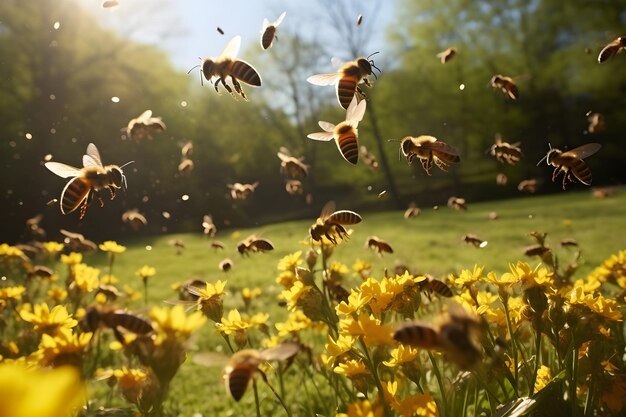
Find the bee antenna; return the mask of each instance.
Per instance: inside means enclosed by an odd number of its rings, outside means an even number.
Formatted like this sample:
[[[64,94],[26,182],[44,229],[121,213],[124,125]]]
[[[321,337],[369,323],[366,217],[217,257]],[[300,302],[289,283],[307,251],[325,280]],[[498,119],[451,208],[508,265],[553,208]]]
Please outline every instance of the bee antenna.
[[[124,168],[126,166],[135,162],[136,161],[130,161],[124,164],[125,165],[120,166],[120,169]]]
[[[381,52],[379,51],[377,51],[373,53],[368,56],[367,59],[369,60],[372,56],[377,54]]]
[[[200,67],[200,64],[199,64],[195,66],[190,69],[187,73],[188,74],[192,73],[190,72],[192,71],[196,68]]]

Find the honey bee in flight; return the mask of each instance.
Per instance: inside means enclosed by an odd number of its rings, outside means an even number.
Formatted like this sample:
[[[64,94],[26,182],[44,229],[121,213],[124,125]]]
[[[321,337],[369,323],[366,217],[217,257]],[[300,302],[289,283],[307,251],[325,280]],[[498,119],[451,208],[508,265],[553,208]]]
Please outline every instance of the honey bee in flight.
[[[393,253],[393,250],[390,244],[376,236],[369,236],[365,241],[366,246],[374,250],[380,257],[384,253]]]
[[[320,215],[314,224],[310,227],[309,231],[311,238],[315,241],[321,241],[324,235],[333,245],[337,245],[337,237],[341,240],[347,239],[349,235],[343,226],[357,224],[362,221],[361,216],[355,212],[347,210],[343,210],[335,211],[335,203],[331,201],[324,206]]]
[[[475,247],[482,248],[486,247],[488,244],[488,242],[481,239],[477,236],[473,234],[468,234],[463,237],[463,239],[466,243],[474,245]]]
[[[276,35],[277,28],[283,20],[286,15],[286,12],[283,12],[274,23],[270,23],[267,18],[264,18],[263,25],[261,32],[261,38],[260,42],[263,49],[266,50],[271,47],[274,39]]]
[[[404,213],[404,217],[405,219],[414,218],[419,216],[421,211],[420,210],[416,205],[414,202],[411,202],[408,207],[405,211]]]
[[[147,226],[148,223],[146,217],[142,214],[136,209],[132,209],[127,211],[122,214],[122,221],[130,226],[133,231],[138,231],[142,227]]]
[[[204,214],[202,223],[203,231],[204,235],[210,238],[214,238],[217,232],[217,228],[212,219],[212,215],[205,215]]]
[[[121,130],[126,131],[126,137],[134,139],[138,142],[144,139],[153,140],[152,132],[161,132],[165,130],[166,126],[160,117],[152,117],[152,110],[147,110],[139,116],[130,120],[126,128]]]
[[[131,313],[121,310],[108,309],[97,306],[93,306],[88,308],[81,323],[81,327],[86,331],[95,332],[101,327],[106,327],[112,329],[115,336],[120,342],[124,343],[124,338],[120,328],[126,331],[140,335],[144,335],[153,331],[152,325],[147,321]]]
[[[482,351],[480,345],[480,340],[482,333],[482,324],[479,317],[469,313],[457,304],[452,304],[448,312],[439,317],[439,321],[435,326],[425,322],[415,321],[401,325],[394,333],[394,339],[403,344],[430,350],[435,350],[443,352],[447,358],[455,362],[460,369],[471,369],[482,357]]]
[[[501,134],[496,134],[495,142],[488,150],[489,153],[496,158],[498,162],[503,163],[507,163],[513,165],[518,162],[523,157],[520,146],[520,142],[518,142],[511,144],[502,140]]]
[[[339,71],[335,73],[316,74],[306,79],[309,83],[320,86],[336,85],[336,90],[337,98],[340,104],[345,109],[347,110],[353,98],[358,93],[362,99],[365,95],[358,85],[362,83],[368,87],[372,86],[371,82],[368,77],[370,74],[376,76],[372,69],[380,71],[371,58],[377,51],[366,58],[360,57],[353,61],[342,63],[338,58],[333,58],[331,61],[333,65],[339,67]]]
[[[307,177],[308,173],[309,166],[303,163],[303,158],[298,158],[291,156],[289,150],[282,146],[277,154],[278,158],[281,160],[280,171],[281,174],[287,177],[295,178],[302,177]]]
[[[97,147],[93,143],[89,143],[86,153],[83,157],[83,168],[81,169],[57,162],[48,162],[44,165],[51,171],[62,178],[71,178],[62,191],[60,201],[60,206],[62,214],[68,214],[76,210],[80,205],[80,220],[84,217],[87,208],[94,196],[97,198],[102,207],[104,204],[102,198],[97,194],[100,189],[107,188],[110,192],[112,201],[115,197],[115,190],[121,188],[126,189],[127,185],[125,175],[121,169],[134,161],[129,162],[121,166],[113,165],[103,166]]]
[[[456,209],[454,210],[465,211],[467,210],[466,200],[463,198],[458,197],[454,196],[452,196],[448,199],[447,206]]]
[[[364,115],[366,107],[366,101],[364,100],[357,104],[357,99],[353,96],[352,100],[346,111],[346,120],[336,125],[323,121],[319,121],[319,125],[325,132],[310,133],[307,137],[314,140],[323,141],[329,141],[334,139],[339,150],[344,159],[351,164],[356,165],[358,161],[359,154],[358,135],[358,124],[362,119]]]
[[[453,58],[456,56],[457,52],[456,48],[452,47],[451,47],[437,54],[437,56],[440,60],[442,64],[444,64],[448,62]]]
[[[592,134],[599,133],[605,130],[606,126],[604,117],[602,114],[595,112],[588,112],[587,115],[589,123],[587,131]]]
[[[598,62],[603,63],[617,54],[626,49],[626,36],[620,36],[605,46],[601,51],[598,56]]]
[[[442,281],[434,278],[426,274],[426,280],[420,283],[420,289],[426,292],[430,299],[430,294],[435,293],[443,297],[450,298],[454,295],[450,287]]]
[[[231,191],[231,198],[234,200],[245,200],[255,191],[259,184],[259,181],[251,184],[243,184],[237,182],[233,184],[227,184],[227,186]]]
[[[446,171],[447,166],[452,163],[456,163],[460,162],[460,158],[456,149],[442,141],[438,141],[434,136],[422,135],[417,137],[407,136],[401,140],[400,150],[407,160],[410,165],[414,162],[415,157],[419,158],[423,168],[428,176],[432,175],[430,171],[434,163],[441,170]]]
[[[592,155],[600,150],[601,145],[597,143],[589,143],[565,152],[555,148],[551,148],[544,158],[539,161],[537,166],[545,159],[548,164],[555,167],[552,177],[553,183],[560,173],[563,173],[562,189],[565,190],[567,180],[573,183],[573,176],[585,185],[591,185],[592,177],[591,171],[583,159]]]
[[[239,401],[243,396],[250,381],[256,373],[259,373],[265,382],[273,389],[269,384],[266,374],[258,367],[263,363],[269,361],[290,361],[299,352],[301,348],[299,344],[294,342],[285,342],[281,344],[261,351],[254,349],[244,349],[233,354],[223,371],[222,377],[224,381],[226,390],[236,401]]]
[[[302,182],[299,180],[291,179],[286,181],[285,185],[285,189],[289,195],[299,195],[303,194],[304,189],[303,188]]]
[[[218,95],[221,95],[217,85],[220,83],[235,100],[237,97],[235,92],[240,95],[246,102],[248,99],[241,86],[240,81],[253,86],[261,86],[261,79],[259,74],[251,65],[244,61],[235,58],[240,49],[241,41],[241,36],[235,36],[226,46],[225,48],[217,58],[209,57],[202,60],[202,64],[193,67],[188,73],[197,67],[201,67],[201,85],[202,83],[202,76],[212,83]],[[231,80],[235,91],[225,82],[229,77]]]
[[[499,89],[512,100],[517,100],[519,97],[519,91],[517,86],[514,80],[510,77],[505,76],[498,74],[492,77],[490,83],[493,88],[497,88]]]
[[[538,185],[538,181],[535,179],[526,179],[521,181],[518,185],[518,191],[531,193],[535,193],[537,190]]]
[[[265,252],[273,250],[274,248],[273,244],[269,240],[261,238],[253,234],[238,243],[237,248],[238,252],[242,255],[249,255],[249,252]]]

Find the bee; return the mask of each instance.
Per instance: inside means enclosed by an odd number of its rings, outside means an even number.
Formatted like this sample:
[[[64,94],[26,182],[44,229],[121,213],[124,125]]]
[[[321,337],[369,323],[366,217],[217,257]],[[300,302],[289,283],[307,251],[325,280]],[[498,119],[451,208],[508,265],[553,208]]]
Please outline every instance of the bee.
[[[25,233],[31,237],[37,240],[42,240],[46,237],[46,233],[44,229],[40,225],[43,218],[43,214],[38,214],[33,217],[26,220],[25,224],[26,228]]]
[[[136,209],[132,209],[127,211],[122,214],[122,221],[130,226],[133,231],[138,231],[142,227],[147,225],[147,218]]]
[[[493,211],[489,213],[488,218],[490,220],[497,220],[498,218],[499,217],[497,212]]]
[[[592,189],[592,194],[594,198],[604,199],[605,198],[613,196],[615,194],[616,190],[611,188],[603,187],[605,188],[596,188]]]
[[[459,368],[464,370],[472,367],[483,357],[479,342],[482,335],[482,324],[479,317],[467,312],[458,304],[454,304],[450,307],[457,307],[440,316],[437,324],[433,325],[418,321],[411,322],[401,325],[394,333],[394,339],[403,344],[430,350],[435,350],[443,352],[447,358],[456,363]]]
[[[499,89],[512,100],[517,100],[519,97],[519,91],[517,86],[514,80],[510,77],[505,76],[498,74],[492,77],[490,83],[493,88],[497,88]]]
[[[97,245],[92,241],[85,238],[83,234],[71,232],[60,228],[60,232],[64,237],[63,241],[66,248],[73,252],[82,252],[93,251],[97,250]]]
[[[585,185],[590,185],[592,180],[592,173],[583,159],[592,155],[600,150],[601,145],[597,143],[589,143],[565,152],[555,148],[551,148],[544,158],[539,161],[537,166],[545,159],[548,164],[555,167],[552,177],[553,183],[561,172],[563,173],[562,189],[565,190],[567,180],[573,183],[573,176]]]
[[[407,136],[401,140],[400,150],[411,166],[415,157],[419,158],[423,168],[428,175],[431,175],[430,171],[434,163],[441,170],[446,171],[447,166],[452,163],[456,163],[460,162],[460,158],[456,149],[442,141],[438,141],[434,136],[423,135],[416,137]]]
[[[81,327],[85,330],[91,332],[97,331],[100,327],[104,327],[112,329],[116,339],[122,343],[124,342],[124,338],[120,328],[126,331],[140,335],[144,335],[153,331],[152,325],[146,320],[126,311],[109,309],[97,306],[93,306],[88,308],[81,322]]]
[[[96,292],[98,294],[104,294],[107,299],[107,301],[116,300],[116,299],[124,296],[125,294],[116,287],[112,285],[104,284],[100,284],[97,289]]]
[[[245,200],[255,191],[259,184],[259,181],[251,184],[243,184],[238,182],[233,184],[227,184],[227,186],[231,191],[230,195],[233,200]]]
[[[464,198],[454,197],[456,196],[452,196],[448,199],[447,206],[456,209],[454,210],[465,211],[467,210],[466,202]]]
[[[223,271],[223,272],[227,272],[231,270],[233,265],[233,261],[229,258],[226,258],[221,261],[220,261],[218,265],[219,269]]]
[[[617,54],[626,49],[626,36],[620,36],[605,46],[601,51],[598,56],[598,62],[601,63],[605,62]]]
[[[535,256],[539,257],[543,259],[545,256],[549,256],[551,253],[551,248],[547,247],[542,244],[535,244],[537,245],[532,245],[525,248],[524,250],[524,254],[529,257],[533,257]]]
[[[182,159],[179,165],[178,166],[178,170],[180,174],[186,174],[192,171],[194,167],[194,162],[190,159]]]
[[[294,178],[303,177],[307,177],[308,173],[309,166],[303,163],[303,158],[297,158],[290,155],[288,149],[281,147],[279,152],[276,154],[281,161],[280,172],[283,176]]]
[[[393,253],[393,249],[388,243],[381,239],[376,236],[370,236],[366,239],[365,246],[374,250],[380,257],[384,253]]]
[[[120,4],[119,3],[117,0],[106,0],[102,2],[102,8],[111,8],[116,6]]]
[[[203,231],[204,235],[210,238],[216,237],[215,236],[217,232],[217,228],[212,219],[212,215],[205,215],[204,214],[202,223]]]
[[[184,159],[189,159],[191,156],[193,152],[193,144],[191,141],[187,141],[181,148],[181,158]]]
[[[265,252],[273,250],[274,248],[273,244],[269,240],[261,238],[253,234],[238,243],[237,248],[238,252],[242,255],[249,255],[249,252]]]
[[[178,292],[178,297],[180,301],[196,301],[199,297],[194,293],[197,292],[193,289],[205,288],[207,283],[205,281],[198,279],[193,279],[182,283],[178,283],[172,284],[171,288]]]
[[[437,56],[440,60],[442,64],[444,64],[448,62],[457,55],[457,51],[455,47],[451,47],[437,54]]]
[[[404,218],[407,219],[417,217],[420,215],[420,210],[416,205],[414,202],[411,202],[408,207],[405,211],[404,214]]]
[[[57,162],[48,162],[44,165],[51,171],[62,178],[71,178],[62,191],[60,207],[63,214],[68,214],[76,210],[80,205],[80,220],[84,217],[87,207],[95,195],[102,207],[104,204],[102,198],[97,194],[100,189],[107,188],[110,192],[112,201],[115,196],[115,189],[123,188],[125,190],[127,186],[126,178],[122,170],[123,167],[133,162],[132,161],[127,163],[122,166],[112,165],[103,166],[101,160],[97,147],[91,142],[87,148],[86,153],[83,157],[83,168],[81,169]]]
[[[224,32],[222,28],[221,27],[217,27],[216,29],[219,34],[224,35]]]
[[[307,137],[314,140],[327,141],[334,139],[339,151],[344,159],[351,164],[356,165],[358,161],[359,154],[358,135],[358,124],[362,119],[364,115],[366,107],[366,101],[364,100],[357,104],[357,100],[354,96],[346,112],[346,120],[336,125],[323,121],[319,121],[319,125],[325,132],[311,133]]]
[[[337,245],[337,237],[341,240],[347,239],[349,235],[343,225],[351,225],[360,223],[362,220],[361,216],[355,212],[346,210],[335,211],[335,203],[330,200],[323,208],[320,215],[314,224],[310,227],[309,232],[312,239],[319,242],[322,240],[322,236],[325,236],[333,245]]]
[[[171,239],[167,241],[169,245],[174,247],[177,255],[181,255],[183,250],[186,248],[185,242],[180,239]]]
[[[525,179],[527,180],[522,180],[518,185],[518,187],[517,187],[519,191],[524,192],[535,193],[537,189],[538,183],[539,182],[535,179]]]
[[[283,12],[274,23],[270,23],[267,18],[264,18],[263,25],[261,32],[261,38],[260,42],[263,49],[266,50],[272,46],[272,43],[276,35],[277,28],[283,20],[286,15],[286,12]]]
[[[126,131],[126,137],[134,139],[138,142],[144,139],[153,140],[152,132],[161,132],[165,130],[166,126],[160,117],[152,117],[152,110],[146,110],[139,116],[130,120],[126,128],[121,130]]]
[[[303,194],[303,189],[302,182],[298,180],[292,179],[286,181],[285,186],[286,191],[291,195]]]
[[[26,271],[28,279],[36,278],[38,277],[43,279],[47,279],[51,278],[54,274],[53,270],[45,266],[41,265],[34,265],[27,264],[26,267],[27,271]]]
[[[503,163],[507,163],[513,165],[517,162],[522,158],[522,154],[521,150],[519,146],[520,142],[512,144],[503,141],[500,134],[496,134],[495,143],[488,150],[490,154],[496,158],[498,162]]]
[[[599,113],[595,112],[588,112],[587,114],[589,125],[587,131],[592,134],[601,132],[605,130],[605,120],[603,115]]]
[[[359,149],[360,156],[362,159],[365,165],[372,171],[378,171],[379,167],[379,165],[374,155],[363,145],[361,145]]]
[[[267,377],[263,371],[259,368],[262,363],[269,361],[289,361],[300,351],[300,344],[293,342],[285,342],[281,344],[261,351],[254,349],[244,349],[233,354],[223,371],[222,377],[224,381],[226,390],[236,401],[240,400],[244,394],[250,381],[256,373],[260,374],[265,383],[269,384]]]
[[[430,299],[430,294],[435,293],[443,297],[450,298],[454,295],[450,287],[442,281],[434,278],[426,274],[426,280],[420,283],[420,289],[426,292]]]
[[[362,24],[363,17],[360,13],[358,16],[356,25],[359,26]]]
[[[577,247],[579,246],[577,241],[575,239],[571,238],[567,239],[564,239],[560,241],[560,245],[563,247]]]
[[[468,234],[463,237],[463,239],[466,243],[474,245],[476,247],[483,248],[487,246],[488,242],[481,239],[477,236],[472,234]]]
[[[235,92],[240,95],[246,102],[248,99],[239,82],[240,81],[253,86],[261,86],[261,79],[259,74],[251,65],[244,61],[235,58],[240,49],[241,41],[241,36],[235,36],[226,46],[225,48],[217,58],[209,57],[202,60],[202,64],[193,67],[188,73],[197,67],[201,67],[200,76],[203,85],[203,77],[212,83],[218,95],[221,95],[218,86],[219,82],[235,100],[237,97]],[[225,81],[230,78],[235,91],[234,93],[231,87]]]
[[[496,184],[502,186],[506,185],[508,182],[508,178],[505,174],[501,173],[498,173],[496,177]]]
[[[219,249],[223,250],[225,247],[225,246],[222,241],[215,240],[211,242],[210,246],[217,251]]]
[[[370,58],[379,52],[375,52],[366,58],[359,56],[356,60],[345,63],[341,63],[340,59],[334,58],[330,61],[335,65],[340,67],[338,72],[334,73],[319,74],[311,76],[306,79],[309,83],[320,86],[336,85],[336,92],[337,98],[340,104],[344,109],[348,109],[349,105],[357,93],[360,97],[365,98],[365,93],[357,86],[362,83],[368,87],[372,86],[371,82],[368,77],[370,74],[377,78],[372,69],[380,70]]]

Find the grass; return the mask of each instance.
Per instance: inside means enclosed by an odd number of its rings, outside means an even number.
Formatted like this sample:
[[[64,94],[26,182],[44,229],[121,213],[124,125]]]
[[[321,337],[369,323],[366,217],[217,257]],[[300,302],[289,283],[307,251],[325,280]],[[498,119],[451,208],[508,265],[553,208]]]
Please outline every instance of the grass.
[[[423,208],[419,218],[404,220],[401,212],[362,213],[363,222],[354,226],[351,239],[336,249],[330,261],[341,261],[349,267],[358,259],[370,262],[374,267],[372,276],[381,277],[385,268],[391,271],[397,263],[407,264],[414,272],[429,273],[438,277],[472,268],[474,264],[484,265],[487,271],[505,272],[509,263],[524,259],[523,249],[534,242],[528,234],[532,231],[548,232],[548,244],[555,249],[564,266],[574,259],[573,250],[560,248],[559,241],[565,238],[575,238],[583,251],[576,277],[582,277],[610,255],[626,247],[626,215],[626,193],[605,199],[595,199],[587,192],[569,192],[560,194],[468,205],[468,211],[462,212],[443,207],[437,209]],[[244,308],[237,291],[245,287],[262,287],[264,296],[253,305],[254,311],[269,312],[273,324],[286,315],[284,308],[278,306],[276,297],[282,288],[275,283],[277,261],[282,257],[297,250],[307,251],[308,229],[314,219],[263,226],[259,229],[223,231],[216,237],[227,245],[224,251],[215,251],[201,233],[182,234],[130,239],[117,242],[128,246],[127,251],[116,257],[113,273],[122,281],[141,291],[143,286],[134,272],[145,264],[156,268],[157,274],[150,279],[149,298],[150,305],[177,298],[171,287],[172,283],[198,278],[211,282],[227,279],[229,295],[225,301],[225,313],[230,308]],[[175,377],[170,394],[170,408],[181,415],[192,415],[198,411],[203,415],[250,415],[254,407],[254,396],[248,392],[239,404],[226,397],[220,378],[221,364],[205,368],[188,361]],[[275,251],[243,257],[236,252],[237,242],[253,232],[273,241]],[[211,330],[212,324],[207,324],[191,347],[191,351],[210,351],[223,349],[223,340]],[[376,235],[389,242],[394,249],[394,254],[379,257],[363,245],[369,235]],[[269,390],[261,384],[259,390],[263,409],[282,415]],[[470,232],[489,242],[485,248],[479,249],[465,243],[462,237]],[[98,253],[86,261],[107,271],[107,258]],[[218,262],[227,257],[233,259],[235,267],[227,274],[218,269]],[[173,238],[185,242],[185,249],[180,253],[169,243]],[[498,212],[498,220],[488,220],[491,211]],[[534,266],[538,261],[526,259]]]

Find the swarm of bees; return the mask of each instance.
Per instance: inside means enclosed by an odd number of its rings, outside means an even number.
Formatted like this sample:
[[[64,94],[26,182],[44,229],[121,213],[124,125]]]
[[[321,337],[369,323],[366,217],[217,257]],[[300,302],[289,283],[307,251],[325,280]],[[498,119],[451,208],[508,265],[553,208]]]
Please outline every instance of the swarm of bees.
[[[240,81],[252,86],[261,86],[261,78],[257,71],[249,63],[235,58],[238,53],[241,45],[241,36],[235,36],[226,46],[217,58],[209,57],[202,60],[202,63],[189,70],[188,74],[194,69],[200,67],[200,72],[201,84],[203,84],[203,76],[208,82],[212,83],[218,95],[221,95],[218,86],[221,83],[228,93],[236,100],[238,93],[245,101],[249,101],[241,86]],[[230,79],[235,91],[225,82]]]
[[[408,163],[411,165],[416,157],[419,159],[425,172],[430,176],[430,171],[434,163],[441,170],[446,171],[449,164],[461,162],[457,151],[451,146],[441,141],[438,141],[434,136],[422,135],[417,137],[408,136],[402,139],[400,143],[400,149],[402,153],[406,158]]]
[[[448,312],[438,317],[438,323],[434,325],[419,320],[401,325],[395,332],[393,336],[395,340],[405,345],[443,352],[447,358],[453,361],[462,370],[470,369],[483,357],[480,342],[483,326],[480,318],[464,310],[460,305],[452,304]]]
[[[127,138],[131,138],[138,142],[145,139],[152,140],[152,132],[162,132],[167,128],[160,117],[152,117],[152,110],[146,110],[139,116],[130,120],[125,130]]]
[[[502,140],[501,134],[497,134],[495,139],[495,143],[488,150],[490,154],[496,158],[498,162],[503,163],[507,163],[513,165],[521,160],[522,156],[521,148],[519,146],[521,142],[518,142],[511,144]]]
[[[546,156],[539,161],[537,166],[545,159],[547,164],[555,167],[552,177],[553,183],[558,178],[559,174],[563,173],[562,187],[565,191],[567,181],[573,182],[575,178],[583,184],[590,185],[592,180],[592,176],[591,171],[583,159],[592,155],[600,150],[601,145],[597,143],[589,143],[568,151],[564,152],[556,148],[551,147]]]
[[[277,28],[283,20],[286,15],[286,12],[283,12],[274,23],[270,23],[266,17],[263,22],[263,26],[261,32],[261,46],[265,51],[272,46],[273,41],[276,37]]]
[[[122,168],[133,161],[129,162],[122,166],[112,165],[103,166],[98,149],[94,144],[90,143],[83,158],[83,168],[77,168],[58,162],[48,162],[44,165],[51,171],[62,178],[71,178],[65,186],[60,197],[60,206],[62,214],[68,214],[80,207],[80,220],[84,217],[88,206],[95,196],[102,207],[104,203],[98,193],[101,189],[108,188],[112,201],[116,196],[115,190],[121,188],[126,189],[127,184]]]
[[[519,91],[517,86],[514,80],[510,77],[497,74],[492,77],[490,82],[492,87],[499,89],[508,97],[512,100],[517,100],[519,97]]]
[[[626,49],[626,36],[621,36],[606,45],[601,51],[598,56],[598,63],[603,63],[616,55]]]
[[[444,64],[448,62],[453,58],[456,56],[457,52],[456,48],[452,47],[450,47],[443,51],[438,53],[437,56],[440,60],[442,64]]]
[[[337,245],[337,239],[342,240],[349,238],[349,234],[343,226],[356,224],[362,221],[361,216],[355,212],[347,210],[343,210],[335,211],[335,203],[330,200],[323,208],[320,215],[314,224],[309,229],[310,236],[312,240],[320,242],[324,236],[334,245]]]
[[[133,231],[137,231],[148,224],[146,217],[142,214],[136,209],[128,210],[122,214],[122,221],[130,226]]]
[[[384,253],[393,253],[393,250],[390,244],[376,236],[370,236],[366,239],[365,246],[373,250],[381,257]]]
[[[259,252],[260,253],[270,251],[274,249],[273,244],[269,240],[262,238],[258,237],[257,235],[253,234],[241,241],[237,244],[237,248],[238,252],[242,255],[249,255],[250,252],[255,253]]]
[[[325,132],[311,133],[307,137],[311,139],[321,141],[329,141],[334,139],[339,151],[344,159],[351,164],[356,165],[358,161],[359,154],[358,135],[358,124],[362,119],[365,113],[366,105],[366,101],[364,100],[357,104],[357,99],[353,96],[349,106],[347,108],[345,121],[341,122],[337,125],[332,124],[324,121],[319,121],[319,125]]]
[[[255,182],[251,184],[244,184],[237,182],[233,184],[227,184],[227,186],[230,190],[230,195],[233,200],[245,200],[255,191],[259,184],[259,182]]]

